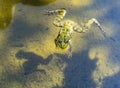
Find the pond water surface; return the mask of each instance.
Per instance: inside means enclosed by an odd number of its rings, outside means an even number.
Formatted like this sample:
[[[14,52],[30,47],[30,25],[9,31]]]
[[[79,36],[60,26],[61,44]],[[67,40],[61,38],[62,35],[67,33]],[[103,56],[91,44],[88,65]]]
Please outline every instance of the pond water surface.
[[[120,4],[119,0],[59,0],[10,0],[0,0],[0,88],[120,88],[120,32],[119,28],[120,21],[119,17],[120,13]],[[71,41],[72,51],[72,57],[68,57],[68,49],[61,50],[63,49],[56,48],[54,41],[60,29],[52,24],[55,17],[55,15],[48,16],[44,13],[49,10],[55,10],[61,8],[66,8],[67,12],[64,20],[68,19],[74,21],[79,24],[82,24],[86,22],[91,18],[96,18],[100,23],[106,33],[106,37],[105,38],[94,23],[91,28],[85,33],[77,33],[73,32]]]

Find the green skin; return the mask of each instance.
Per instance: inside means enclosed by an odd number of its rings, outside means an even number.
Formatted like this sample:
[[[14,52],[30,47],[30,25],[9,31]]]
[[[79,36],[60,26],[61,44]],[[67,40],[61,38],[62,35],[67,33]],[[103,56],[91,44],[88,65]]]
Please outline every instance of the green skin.
[[[61,47],[59,48],[63,49],[67,48],[70,43],[69,42],[70,38],[71,40],[71,35],[69,34],[69,30],[66,28],[60,29],[63,31],[60,31],[60,32],[55,40],[56,47]]]

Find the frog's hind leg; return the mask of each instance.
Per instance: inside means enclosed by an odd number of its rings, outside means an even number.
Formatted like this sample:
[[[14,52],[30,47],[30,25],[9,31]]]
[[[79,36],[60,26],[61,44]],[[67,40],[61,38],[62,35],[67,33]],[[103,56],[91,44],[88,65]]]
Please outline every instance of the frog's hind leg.
[[[53,23],[55,26],[61,27],[63,25],[61,21],[64,17],[66,13],[66,12],[65,8],[60,8],[62,9],[48,11],[47,14],[48,15],[50,15],[57,14],[57,15],[54,20]]]
[[[70,42],[67,44],[69,44],[68,51],[68,58],[71,58],[72,56],[72,47]]]
[[[104,36],[105,37],[106,37],[106,33],[103,29],[99,22],[94,18],[92,18],[89,20],[88,21],[85,25],[84,23],[83,29],[83,33],[84,32],[90,28],[93,23],[95,23],[101,31]]]
[[[73,26],[73,29],[75,32],[82,33],[86,32],[89,28],[90,30],[91,25],[94,23],[96,24],[103,34],[105,38],[106,37],[106,33],[105,32],[98,21],[94,18],[90,18],[92,19],[88,20],[88,22],[82,25],[75,24],[77,25]]]

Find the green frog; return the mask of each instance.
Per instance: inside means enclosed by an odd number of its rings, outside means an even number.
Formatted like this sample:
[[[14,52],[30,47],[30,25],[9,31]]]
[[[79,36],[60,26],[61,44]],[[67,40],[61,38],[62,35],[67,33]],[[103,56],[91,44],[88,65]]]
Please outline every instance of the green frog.
[[[56,46],[62,48],[60,49],[64,49],[68,47],[68,45],[70,45],[71,34],[69,33],[69,29],[65,28],[61,29],[63,31],[60,31],[58,35],[55,39],[55,42]]]
[[[106,33],[105,32],[98,21],[94,18],[89,19],[86,23],[83,23],[83,25],[80,25],[75,22],[71,20],[66,20],[62,19],[64,18],[66,14],[66,10],[65,8],[61,8],[61,9],[47,11],[47,13],[45,14],[50,15],[55,15],[55,14],[57,15],[54,20],[53,22],[53,26],[54,24],[55,26],[60,28],[60,30],[56,38],[55,39],[55,43],[56,47],[58,47],[62,49],[67,49],[65,48],[69,47],[69,52],[73,51],[72,50],[72,48],[70,42],[70,41],[72,37],[72,32],[83,33],[87,31],[89,29],[90,29],[91,26],[94,22],[102,32],[105,37],[106,35]]]

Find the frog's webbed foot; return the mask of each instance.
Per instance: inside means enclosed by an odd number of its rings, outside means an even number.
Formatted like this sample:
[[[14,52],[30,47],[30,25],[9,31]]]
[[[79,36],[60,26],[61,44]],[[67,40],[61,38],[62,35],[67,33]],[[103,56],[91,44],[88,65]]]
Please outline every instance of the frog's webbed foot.
[[[63,12],[66,11],[65,8],[60,8],[62,9],[50,10],[46,11],[45,15],[56,15],[60,14],[63,15]],[[64,15],[65,15],[65,14],[64,13]]]
[[[47,10],[46,15],[55,15],[56,14],[57,15],[54,20],[53,23],[55,26],[60,27],[63,25],[61,21],[62,21],[62,20],[66,14],[66,9],[64,8],[62,8],[60,9],[48,11]]]

